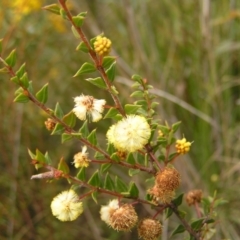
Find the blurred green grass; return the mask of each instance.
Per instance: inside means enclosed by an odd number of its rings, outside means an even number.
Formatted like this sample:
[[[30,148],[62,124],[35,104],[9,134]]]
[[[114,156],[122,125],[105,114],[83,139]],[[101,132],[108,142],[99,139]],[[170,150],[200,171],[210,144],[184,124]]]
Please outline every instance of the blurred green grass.
[[[190,154],[181,158],[177,166],[182,175],[183,191],[187,191],[193,188],[202,188],[207,196],[217,190],[219,196],[230,202],[219,209],[220,222],[217,226],[217,233],[214,239],[239,239],[240,191],[239,187],[240,127],[239,123],[240,117],[240,2],[235,0],[171,1],[164,0],[158,1],[110,0],[78,1],[69,1],[74,12],[88,11],[88,16],[83,29],[90,38],[103,32],[113,41],[113,54],[118,56],[118,85],[122,101],[135,101],[128,97],[130,93],[126,87],[132,74],[137,73],[146,78],[157,90],[161,90],[158,112],[162,120],[171,123],[182,120],[180,137],[184,134],[189,141],[194,141]],[[56,164],[61,155],[70,163],[75,152],[82,148],[76,142],[62,146],[58,137],[51,137],[44,127],[46,116],[31,104],[21,105],[12,103],[15,87],[6,76],[0,75],[1,96],[0,115],[1,124],[0,129],[1,141],[0,145],[2,173],[0,177],[1,195],[0,239],[42,239],[46,238],[57,239],[75,238],[80,235],[82,239],[120,239],[123,235],[116,234],[99,221],[98,207],[90,201],[85,204],[91,209],[74,223],[60,223],[51,216],[49,205],[53,197],[69,185],[63,182],[48,184],[42,181],[29,181],[31,175],[35,173],[27,154],[27,148],[49,152]],[[87,60],[87,56],[75,51],[78,41],[72,34],[69,25],[60,18],[51,19],[48,13],[40,10],[31,12],[16,22],[12,10],[2,1],[0,5],[0,16],[1,20],[0,37],[4,37],[4,56],[13,48],[17,48],[19,66],[25,61],[35,89],[39,89],[44,83],[49,82],[50,94],[48,106],[52,108],[57,100],[67,113],[73,106],[73,97],[85,93],[93,94],[97,97],[104,97],[105,92],[95,91],[83,78],[75,79],[71,78],[83,62]],[[170,220],[162,239],[170,239],[170,233],[177,223]],[[135,232],[124,235],[124,239],[136,239]],[[102,133],[106,132],[106,126],[101,125]],[[177,236],[171,239],[182,239]],[[181,100],[186,104],[180,105]]]

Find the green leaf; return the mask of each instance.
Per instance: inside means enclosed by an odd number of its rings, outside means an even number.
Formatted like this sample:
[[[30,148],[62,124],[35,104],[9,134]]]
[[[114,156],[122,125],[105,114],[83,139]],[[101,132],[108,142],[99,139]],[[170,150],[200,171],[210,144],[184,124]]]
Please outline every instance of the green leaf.
[[[19,79],[23,76],[26,70],[25,67],[25,63],[23,64],[22,65],[19,69],[20,70],[16,71],[16,74]]]
[[[29,81],[27,73],[24,73],[22,77],[20,79],[20,83],[21,83],[23,87],[28,88],[29,84]]]
[[[94,158],[97,159],[101,160],[106,159],[105,155],[97,151],[96,153],[95,151]]]
[[[85,121],[82,126],[79,130],[79,131],[82,135],[85,139],[89,134],[88,126],[87,121]]]
[[[108,171],[108,169],[113,165],[110,163],[104,163],[106,164],[102,164],[101,167],[100,171],[102,174]]]
[[[138,110],[138,109],[142,107],[143,106],[139,105],[126,104],[124,107],[126,114],[135,114]]]
[[[91,177],[88,182],[88,184],[93,185],[91,186],[99,187],[100,186],[100,182],[98,170],[91,176]]]
[[[112,82],[113,82],[115,77],[116,71],[116,62],[113,62],[111,66],[106,70],[106,75],[107,73],[108,79]]]
[[[138,97],[142,98],[144,95],[144,93],[142,91],[138,90],[136,91],[135,91],[129,96],[132,97]]]
[[[110,190],[111,191],[115,191],[115,188],[114,183],[109,174],[108,172],[105,177],[104,186],[104,188]]]
[[[142,84],[142,82],[143,80],[141,76],[135,74],[132,76],[132,80],[133,80],[141,84]]]
[[[121,161],[120,160],[120,159],[117,153],[115,152],[111,155],[111,159],[117,162]]]
[[[136,198],[138,197],[139,193],[139,191],[134,182],[130,182],[129,189],[128,187],[128,192],[129,192],[131,197]]]
[[[103,68],[107,69],[115,62],[116,58],[117,57],[111,56],[105,56],[103,59],[103,60],[102,64]]]
[[[137,83],[139,82],[134,82],[131,86],[131,88],[137,88],[141,87],[141,84]]]
[[[172,201],[175,206],[177,207],[181,205],[182,204],[182,200],[184,195],[184,193],[181,194]]]
[[[185,211],[179,210],[178,211],[179,215],[181,218],[185,218],[185,217],[187,213]]]
[[[115,108],[110,108],[106,114],[105,113],[104,119],[109,118],[113,118],[119,113],[117,109]]]
[[[107,151],[109,154],[110,155],[111,155],[116,151],[113,145],[114,144],[108,144]]]
[[[63,19],[67,19],[67,15],[65,10],[61,8],[59,12],[61,16]]]
[[[157,107],[159,104],[158,102],[152,102],[151,105],[152,110],[153,109]]]
[[[39,168],[43,167],[43,166],[46,162],[45,156],[37,149],[36,152],[36,159],[38,162],[38,164],[35,164],[35,167],[38,171]]]
[[[87,12],[82,12],[77,15],[78,16],[86,17],[87,16]]]
[[[8,73],[8,68],[6,67],[4,67],[0,69],[0,73]]]
[[[69,127],[73,128],[75,126],[76,122],[76,116],[71,110],[68,114],[64,115],[62,121],[63,119],[63,122],[67,124]]]
[[[192,229],[196,231],[200,230],[203,224],[203,221],[206,219],[204,218],[200,218],[202,219],[197,219],[197,220],[192,222],[191,225]]]
[[[180,224],[177,228],[173,231],[172,236],[183,232],[185,231],[185,227],[184,226]]]
[[[136,162],[135,161],[134,155],[131,153],[129,153],[127,157],[126,162],[132,164],[133,166]]]
[[[63,158],[61,158],[59,163],[58,166],[58,170],[61,170],[64,174],[68,174],[69,172],[69,168],[67,164]]]
[[[79,51],[79,50],[85,53],[88,53],[89,51],[88,47],[87,46],[84,42],[82,42],[77,46],[76,50]]]
[[[55,126],[55,127],[52,132],[51,135],[59,135],[63,133],[64,133],[65,129],[61,124],[57,123]]]
[[[43,104],[45,104],[47,102],[48,98],[48,83],[44,85],[36,94],[36,98]]]
[[[178,154],[179,153],[175,152],[171,154],[170,153],[168,160],[169,161],[171,161],[174,157],[178,155]]]
[[[10,78],[11,81],[18,85],[19,85],[19,78],[17,76],[13,76],[15,77]]]
[[[48,165],[51,165],[52,163],[52,161],[47,151],[44,156],[45,156],[45,160]]]
[[[81,16],[77,15],[79,16],[73,16],[72,19],[74,23],[77,27],[82,27],[82,26],[84,22],[85,17]]]
[[[93,64],[89,63],[85,62],[87,63],[84,63],[73,77],[76,77],[83,74],[95,72],[96,70],[95,66]]]
[[[97,199],[97,195],[98,195],[97,191],[95,191],[91,194],[92,198],[96,204],[98,204]]]
[[[61,136],[61,143],[67,142],[68,141],[72,139],[74,137],[72,135],[65,133],[64,132]]]
[[[80,36],[78,32],[74,26],[72,24],[71,29],[74,36],[75,37],[78,39],[80,39]]]
[[[31,159],[36,159],[36,155],[32,153],[30,149],[28,149],[28,154],[30,155]]]
[[[14,66],[16,63],[16,50],[15,49],[11,51],[11,52],[5,60],[8,65],[8,66],[13,67],[14,67]]]
[[[166,219],[170,217],[173,213],[173,210],[171,208],[167,208],[166,211]]]
[[[64,115],[62,110],[58,102],[55,107],[54,114],[55,116],[61,119],[62,119],[63,115]]]
[[[130,177],[131,177],[139,173],[141,171],[138,169],[129,169],[128,173]]]
[[[29,87],[26,89],[32,94],[33,94],[33,90],[32,81],[29,81]]]
[[[58,15],[60,15],[60,7],[56,4],[49,4],[51,5],[44,6],[43,9]]]
[[[174,134],[178,129],[181,123],[181,121],[180,121],[178,122],[177,122],[172,125],[172,130]]]
[[[28,96],[26,96],[26,95],[22,93],[22,94],[17,95],[14,100],[14,102],[23,103],[27,103],[29,100]]]
[[[89,135],[87,138],[90,143],[95,146],[97,145],[96,130],[95,128]]]
[[[101,77],[96,77],[98,78],[89,78],[85,80],[96,86],[102,89],[106,89],[107,88],[106,85],[104,81]]]
[[[163,126],[164,125],[159,125],[159,130],[161,130],[164,135],[168,135],[170,131],[169,127]]]
[[[141,154],[138,152],[137,155],[137,161],[139,164],[144,165],[145,163],[145,156]]]
[[[127,192],[128,188],[126,184],[117,176],[115,178],[115,186],[117,191],[120,192]]]
[[[79,172],[78,172],[76,177],[80,180],[83,181],[87,180],[86,179],[86,169],[87,168],[83,167],[81,168],[80,168]]]

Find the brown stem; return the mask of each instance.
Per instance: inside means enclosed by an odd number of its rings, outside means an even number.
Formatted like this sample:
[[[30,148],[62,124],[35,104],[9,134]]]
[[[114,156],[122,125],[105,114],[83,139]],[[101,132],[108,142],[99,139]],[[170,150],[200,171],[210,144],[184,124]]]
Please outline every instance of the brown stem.
[[[199,233],[195,232],[184,218],[182,218],[179,212],[177,207],[173,204],[175,203],[172,203],[168,204],[168,205],[178,218],[181,222],[184,227],[189,233],[190,235],[194,237],[195,240],[201,240],[201,235],[200,237]]]
[[[59,0],[59,2],[66,13],[67,17],[78,33],[81,39],[87,47],[89,51],[89,54],[95,65],[100,74],[104,81],[107,87],[108,91],[111,95],[116,105],[116,107],[121,114],[122,116],[126,116],[125,112],[120,102],[120,101],[116,95],[112,93],[112,85],[108,78],[106,73],[102,65],[102,62],[100,57],[99,59],[95,52],[92,48],[85,35],[82,29],[82,28],[76,26],[72,18],[72,16],[64,0]]]

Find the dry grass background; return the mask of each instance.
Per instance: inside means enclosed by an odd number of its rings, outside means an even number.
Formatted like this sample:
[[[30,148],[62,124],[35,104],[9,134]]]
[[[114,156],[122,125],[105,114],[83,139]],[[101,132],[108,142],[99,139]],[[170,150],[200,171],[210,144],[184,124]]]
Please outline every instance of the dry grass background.
[[[152,85],[160,103],[158,111],[162,120],[171,123],[182,120],[180,137],[184,134],[188,139],[194,141],[191,152],[179,160],[177,166],[182,175],[182,192],[195,188],[202,188],[207,196],[217,191],[218,196],[228,200],[228,204],[218,209],[219,219],[216,236],[212,239],[240,239],[239,221],[240,210],[239,165],[240,149],[240,37],[240,2],[236,0],[223,0],[213,1],[207,0],[191,1],[145,0],[141,1],[127,0],[116,1],[108,0],[76,1],[69,1],[74,12],[88,11],[88,16],[83,29],[90,38],[102,32],[113,41],[113,54],[118,56],[118,66],[117,83],[123,102],[130,101],[130,75],[137,73],[147,78]],[[136,239],[136,233],[116,234],[99,221],[99,207],[90,200],[85,203],[86,210],[83,216],[73,223],[61,223],[51,215],[49,205],[53,197],[60,191],[69,186],[62,180],[50,184],[40,181],[30,181],[30,176],[36,172],[28,159],[27,148],[34,150],[38,148],[42,151],[48,151],[55,164],[62,155],[70,164],[73,154],[82,147],[76,143],[68,143],[62,146],[58,137],[50,135],[44,127],[45,115],[31,104],[21,105],[12,103],[16,86],[9,82],[6,76],[0,75],[1,102],[0,109],[0,163],[1,169],[0,182],[1,188],[0,199],[0,239],[11,239],[15,240],[26,239],[74,239],[78,238],[90,240],[119,239]],[[4,0],[0,5],[0,36],[4,38],[4,56],[13,48],[17,48],[19,66],[24,62],[36,89],[49,81],[50,93],[48,106],[53,108],[57,100],[66,112],[73,107],[73,98],[81,93],[91,93],[98,97],[104,97],[104,93],[97,92],[81,79],[77,80],[72,77],[81,64],[89,58],[75,51],[78,41],[73,36],[68,25],[60,18],[54,18],[44,11],[35,11],[15,21],[15,17]],[[177,220],[173,218],[165,222],[163,240],[172,239],[182,239],[182,235],[170,238],[171,231],[177,224]],[[194,211],[188,211],[188,218],[194,217]],[[150,209],[138,209],[142,215]],[[106,126],[100,125],[103,135],[106,130]],[[135,179],[140,185],[142,181]],[[106,139],[102,134],[101,139]]]

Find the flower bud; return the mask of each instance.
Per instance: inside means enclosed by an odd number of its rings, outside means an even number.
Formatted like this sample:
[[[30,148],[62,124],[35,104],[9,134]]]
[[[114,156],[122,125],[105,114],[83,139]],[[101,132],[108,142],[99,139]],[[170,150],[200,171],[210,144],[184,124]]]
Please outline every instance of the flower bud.
[[[53,119],[49,118],[48,118],[46,122],[45,120],[45,125],[47,129],[47,130],[52,131],[55,127],[56,123]]]
[[[131,230],[136,224],[138,220],[138,217],[132,205],[126,204],[124,205],[112,212],[112,214],[110,214],[110,220],[109,225],[115,230],[120,231],[124,231],[126,232]]]
[[[173,191],[177,189],[179,187],[180,183],[180,175],[178,171],[174,168],[169,167],[165,167],[165,168],[157,173],[155,180],[155,184],[162,188],[166,189],[168,191]]]
[[[139,224],[138,225],[138,236],[144,240],[157,240],[161,234],[162,232],[162,226],[160,222],[156,220],[148,218],[149,219],[145,219],[141,220]]]
[[[111,42],[108,38],[100,36],[97,36],[95,41],[94,44],[94,49],[97,54],[101,56],[105,56],[108,55],[111,49]]]
[[[186,141],[186,138],[182,138],[184,139],[178,140],[176,141],[176,145],[175,145],[177,152],[177,153],[182,154],[184,154],[190,151],[190,147],[192,143]]]
[[[186,195],[185,200],[186,198],[186,201],[189,206],[192,205],[197,204],[195,203],[200,203],[202,198],[202,190],[197,189],[195,190],[189,191]]]

